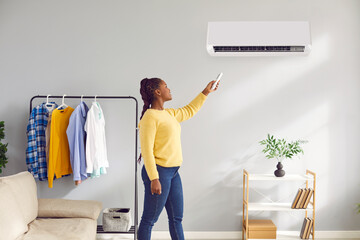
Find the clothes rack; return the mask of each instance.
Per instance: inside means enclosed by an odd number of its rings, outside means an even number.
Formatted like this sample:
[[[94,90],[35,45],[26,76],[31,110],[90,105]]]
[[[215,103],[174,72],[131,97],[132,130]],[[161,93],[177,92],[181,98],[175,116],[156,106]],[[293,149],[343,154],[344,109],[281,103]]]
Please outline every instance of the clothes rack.
[[[138,145],[137,147],[138,139],[138,102],[136,98],[131,96],[99,96],[101,95],[91,96],[81,95],[71,96],[63,95],[65,96],[41,95],[36,95],[31,98],[30,103],[30,113],[31,115],[32,107],[32,103],[34,99],[39,98],[57,98],[80,99],[94,99],[96,96],[96,99],[113,99],[118,100],[131,99],[135,101],[136,107],[135,130],[135,184],[134,217],[134,224],[129,231],[130,232],[105,232],[103,229],[102,225],[98,225],[97,228],[97,233],[106,234],[134,234],[134,240],[138,239],[137,238],[138,222],[138,192],[137,173],[138,175],[137,164],[137,153]]]

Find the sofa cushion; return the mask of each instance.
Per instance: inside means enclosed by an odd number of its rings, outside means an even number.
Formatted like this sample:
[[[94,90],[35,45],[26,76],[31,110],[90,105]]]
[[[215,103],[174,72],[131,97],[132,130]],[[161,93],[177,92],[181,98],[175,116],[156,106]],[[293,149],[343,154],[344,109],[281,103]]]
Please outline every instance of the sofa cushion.
[[[13,240],[20,236],[28,230],[27,224],[25,221],[22,213],[13,194],[12,194],[10,186],[7,185],[0,182],[0,235],[0,239]]]
[[[35,180],[29,172],[25,171],[20,173],[13,175],[0,178],[0,183],[8,185],[10,188],[10,190],[15,197],[15,200],[19,207],[21,212],[24,217],[25,223],[28,224],[34,220],[37,216],[38,212],[38,208],[37,189]]]
[[[89,218],[97,220],[102,208],[102,203],[97,201],[87,200],[79,200],[57,199],[39,199],[38,210],[38,217],[50,217],[73,218],[71,217],[80,218]]]
[[[28,233],[24,236],[23,240],[86,240],[95,240],[96,236],[97,221],[91,219],[85,218],[68,218],[46,219],[42,219],[40,218],[35,220],[29,225],[29,229]]]

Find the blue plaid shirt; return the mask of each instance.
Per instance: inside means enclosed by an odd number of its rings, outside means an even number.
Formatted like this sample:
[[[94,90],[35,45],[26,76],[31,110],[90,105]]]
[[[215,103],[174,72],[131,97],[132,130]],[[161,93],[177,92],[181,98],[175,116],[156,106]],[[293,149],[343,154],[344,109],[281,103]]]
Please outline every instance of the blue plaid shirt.
[[[27,128],[27,133],[28,145],[26,151],[26,162],[29,172],[33,174],[34,178],[38,179],[41,181],[47,180],[47,173],[46,150],[46,130],[50,113],[46,106],[46,102],[32,109],[29,120]],[[50,102],[55,104],[55,107],[57,107],[56,103]]]

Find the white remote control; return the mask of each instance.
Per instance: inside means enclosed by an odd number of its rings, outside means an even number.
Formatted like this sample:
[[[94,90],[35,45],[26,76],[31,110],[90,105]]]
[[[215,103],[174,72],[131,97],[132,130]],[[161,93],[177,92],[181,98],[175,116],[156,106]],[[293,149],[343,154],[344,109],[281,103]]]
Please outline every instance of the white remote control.
[[[222,71],[217,77],[215,82],[212,87],[211,90],[214,90],[215,89],[223,74]]]

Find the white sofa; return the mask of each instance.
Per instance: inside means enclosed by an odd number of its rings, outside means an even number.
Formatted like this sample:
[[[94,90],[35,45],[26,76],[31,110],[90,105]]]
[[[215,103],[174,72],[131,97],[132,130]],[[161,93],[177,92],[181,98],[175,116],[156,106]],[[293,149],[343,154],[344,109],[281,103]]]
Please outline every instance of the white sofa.
[[[37,199],[37,189],[35,180],[29,172],[22,172],[17,174],[0,178],[0,240],[86,240],[96,240],[97,219],[102,208],[102,204],[98,201],[82,200],[50,199]]]

